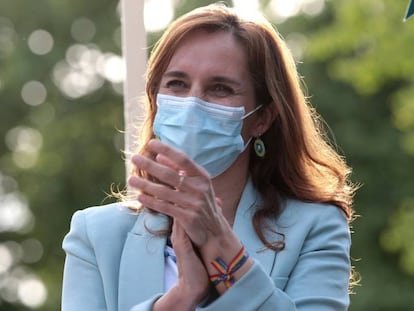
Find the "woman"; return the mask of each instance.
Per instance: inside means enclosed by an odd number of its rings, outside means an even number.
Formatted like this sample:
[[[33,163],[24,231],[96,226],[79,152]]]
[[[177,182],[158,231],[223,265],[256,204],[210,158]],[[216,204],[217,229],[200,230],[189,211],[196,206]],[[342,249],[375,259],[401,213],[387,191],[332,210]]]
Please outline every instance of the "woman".
[[[131,158],[136,170],[129,179],[129,186],[138,191],[137,199],[140,204],[136,214],[127,212],[128,202],[91,208],[75,213],[69,234],[65,238],[63,246],[67,254],[63,288],[63,310],[284,310],[346,310],[349,304],[350,248],[349,222],[352,215],[352,188],[348,180],[349,168],[323,138],[316,115],[307,104],[301,89],[294,62],[283,41],[267,21],[244,21],[230,9],[218,4],[196,9],[172,23],[155,47],[149,59],[146,90],[147,119],[143,128],[141,150]]]

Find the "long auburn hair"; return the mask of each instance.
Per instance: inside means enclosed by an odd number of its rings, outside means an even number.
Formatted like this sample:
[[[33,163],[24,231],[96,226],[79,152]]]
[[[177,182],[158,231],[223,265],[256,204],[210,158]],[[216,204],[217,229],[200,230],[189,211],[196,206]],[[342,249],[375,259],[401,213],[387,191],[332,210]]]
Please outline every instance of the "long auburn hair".
[[[213,32],[220,31],[231,33],[246,51],[248,67],[255,89],[256,103],[272,109],[276,117],[268,130],[261,136],[266,148],[265,158],[258,158],[251,149],[249,168],[254,186],[264,198],[264,204],[254,213],[253,222],[256,233],[266,247],[275,250],[283,248],[285,243],[267,241],[265,230],[271,230],[266,222],[280,215],[284,198],[292,198],[308,202],[328,203],[339,207],[350,222],[353,213],[352,200],[355,189],[349,181],[350,169],[342,158],[329,143],[322,126],[320,118],[306,100],[293,58],[283,39],[267,20],[252,21],[243,19],[231,9],[222,4],[214,4],[193,10],[177,19],[169,26],[153,49],[148,62],[145,99],[146,117],[141,130],[140,153],[148,155],[145,147],[149,140],[154,137],[152,129],[156,111],[156,98],[162,76],[181,41],[191,32],[201,29]],[[267,109],[261,109],[256,113],[266,113]],[[136,172],[142,176],[144,172]]]

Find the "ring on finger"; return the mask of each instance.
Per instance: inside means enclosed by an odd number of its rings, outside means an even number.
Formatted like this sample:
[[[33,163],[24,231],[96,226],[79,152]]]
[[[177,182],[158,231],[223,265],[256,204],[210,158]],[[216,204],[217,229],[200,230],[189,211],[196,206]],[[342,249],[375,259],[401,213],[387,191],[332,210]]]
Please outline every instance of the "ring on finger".
[[[180,174],[179,176],[179,180],[177,185],[176,188],[177,189],[179,189],[181,187],[185,177],[184,175]]]

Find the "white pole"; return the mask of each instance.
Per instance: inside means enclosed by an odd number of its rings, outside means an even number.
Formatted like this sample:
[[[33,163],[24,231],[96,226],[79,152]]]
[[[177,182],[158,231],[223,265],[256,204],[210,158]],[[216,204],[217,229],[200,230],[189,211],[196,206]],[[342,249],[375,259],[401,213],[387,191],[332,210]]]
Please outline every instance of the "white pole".
[[[139,98],[144,95],[144,89],[145,85],[144,74],[146,70],[147,52],[147,48],[146,32],[144,24],[144,0],[121,0],[121,16],[122,38],[122,47],[126,68],[126,75],[124,83],[124,111],[125,133],[126,171],[127,177],[130,173],[130,154],[136,150],[137,146],[137,142],[138,128],[140,128],[143,117],[144,110]]]

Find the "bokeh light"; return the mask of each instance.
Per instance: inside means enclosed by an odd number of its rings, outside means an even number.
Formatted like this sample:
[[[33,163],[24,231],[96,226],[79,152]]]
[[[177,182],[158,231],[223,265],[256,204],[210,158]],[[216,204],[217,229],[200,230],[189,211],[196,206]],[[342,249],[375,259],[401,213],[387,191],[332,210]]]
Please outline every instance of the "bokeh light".
[[[18,167],[23,168],[28,168],[32,167],[36,164],[39,154],[41,148],[43,143],[43,138],[41,133],[37,129],[29,127],[23,126],[18,126],[9,130],[6,134],[6,144],[11,151],[13,152],[12,156],[15,163]]]
[[[100,88],[106,80],[111,83],[116,90],[118,85],[123,82],[125,78],[125,63],[122,57],[114,53],[103,53],[99,48],[94,45],[74,44],[67,49],[65,60],[57,63],[53,71],[53,80],[63,94],[71,98],[78,98],[86,95]]]
[[[96,69],[100,75],[109,81],[115,83],[121,83],[125,78],[125,66],[124,59],[118,55],[111,53],[106,53],[101,55],[101,56],[98,60]]]
[[[23,87],[21,93],[22,98],[25,103],[32,106],[37,106],[43,103],[46,99],[47,95],[47,91],[45,86],[39,81],[32,80],[32,81],[27,82]]]
[[[174,16],[174,12],[173,5],[171,0],[145,0],[144,13],[144,23],[145,27],[148,32],[155,32],[160,31],[167,27],[167,26],[172,20]]]
[[[17,191],[18,187],[17,181],[13,178],[13,177],[2,174],[1,170],[0,173],[0,196],[4,194],[13,192]]]
[[[82,17],[77,19],[72,23],[71,28],[71,34],[73,38],[77,41],[81,43],[86,43],[91,41],[94,37],[96,32],[96,28],[95,23],[91,20],[85,17]]]
[[[17,291],[19,300],[26,306],[32,308],[37,308],[42,305],[43,305],[46,300],[47,296],[47,292],[46,288],[41,280],[39,280],[36,276],[32,275],[28,275],[23,279],[19,281]]]
[[[291,51],[296,61],[300,61],[303,58],[306,47],[307,41],[306,36],[300,33],[290,33],[290,34],[286,36],[286,43]]]
[[[15,192],[6,194],[0,196],[0,232],[27,232],[31,230],[33,226],[33,221],[34,221],[32,213],[24,196],[21,193]]]
[[[52,50],[54,43],[54,41],[52,35],[47,31],[42,29],[38,29],[38,30],[33,31],[30,35],[28,39],[28,44],[31,51],[35,54],[40,55],[44,55],[48,53]]]
[[[14,26],[11,20],[5,17],[0,17],[0,58],[5,58],[7,57],[12,53],[15,48],[15,38],[16,34],[14,28]]]
[[[0,275],[3,274],[9,270],[13,263],[13,257],[11,252],[8,247],[2,244],[0,244]]]
[[[22,261],[26,263],[34,263],[39,261],[42,257],[44,252],[43,247],[39,240],[33,238],[29,238],[21,242],[21,246],[23,251],[22,257]]]
[[[325,0],[302,0],[302,4],[301,9],[303,13],[309,16],[315,16],[321,14],[325,6]]]

